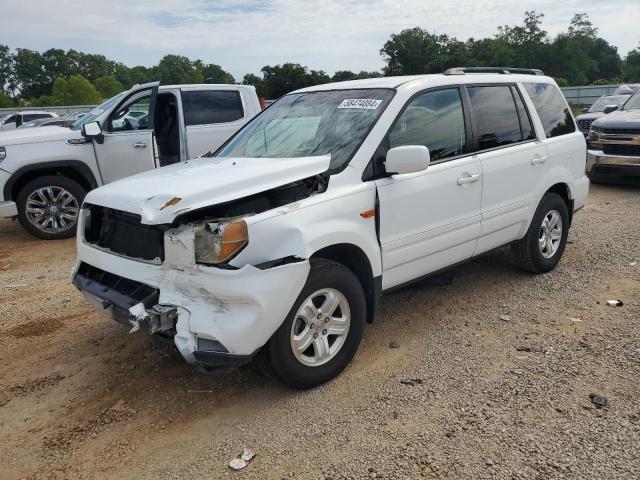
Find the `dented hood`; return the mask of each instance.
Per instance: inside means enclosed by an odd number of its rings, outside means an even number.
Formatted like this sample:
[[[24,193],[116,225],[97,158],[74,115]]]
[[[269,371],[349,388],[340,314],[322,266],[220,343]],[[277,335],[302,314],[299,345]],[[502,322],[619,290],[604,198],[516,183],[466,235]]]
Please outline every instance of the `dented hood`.
[[[327,171],[329,167],[330,155],[314,157],[283,158],[199,158],[164,167],[129,177],[91,191],[85,198],[85,202],[141,215],[143,224],[167,224],[172,222],[176,216],[190,211],[231,201],[274,188]]]

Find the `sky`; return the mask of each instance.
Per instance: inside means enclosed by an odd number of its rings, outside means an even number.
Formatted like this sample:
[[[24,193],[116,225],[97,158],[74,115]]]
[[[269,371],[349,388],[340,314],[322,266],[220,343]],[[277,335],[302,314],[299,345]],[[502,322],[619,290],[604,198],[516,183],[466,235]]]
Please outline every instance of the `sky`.
[[[267,0],[81,0],[2,0],[0,7],[0,44],[43,51],[49,48],[73,49],[89,53],[98,53],[129,65],[153,66],[165,54],[178,54],[220,65],[240,80],[246,73],[259,73],[262,66],[293,62],[332,74],[338,70],[365,71],[380,70],[383,64],[379,51],[390,35],[418,25],[432,33],[451,35],[461,40],[493,36],[501,24],[521,24],[525,10],[534,9],[545,14],[543,27],[552,35],[565,31],[574,13],[586,12],[599,30],[599,35],[617,47],[622,55],[640,45],[640,0],[540,0],[524,3],[511,0]]]

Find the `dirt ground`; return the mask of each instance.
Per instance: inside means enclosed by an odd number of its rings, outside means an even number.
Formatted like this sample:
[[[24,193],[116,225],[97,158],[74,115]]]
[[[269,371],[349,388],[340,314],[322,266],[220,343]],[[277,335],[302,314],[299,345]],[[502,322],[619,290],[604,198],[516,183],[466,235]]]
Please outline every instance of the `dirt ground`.
[[[138,479],[297,478],[322,479],[369,478],[472,478],[477,479],[640,478],[640,187],[594,186],[587,207],[576,216],[563,260],[554,272],[538,277],[515,269],[505,248],[449,271],[450,285],[422,283],[384,297],[376,323],[369,326],[353,364],[336,380],[312,391],[292,391],[265,378],[249,366],[229,374],[211,377],[185,364],[170,348],[155,343],[145,332],[129,335],[124,327],[93,312],[67,279],[74,259],[74,241],[45,242],[32,239],[15,222],[0,221],[0,479]],[[246,446],[258,454],[244,471],[232,471],[227,465]],[[605,397],[608,405],[597,409],[590,399],[591,393]],[[623,307],[607,307],[608,299],[621,299]]]

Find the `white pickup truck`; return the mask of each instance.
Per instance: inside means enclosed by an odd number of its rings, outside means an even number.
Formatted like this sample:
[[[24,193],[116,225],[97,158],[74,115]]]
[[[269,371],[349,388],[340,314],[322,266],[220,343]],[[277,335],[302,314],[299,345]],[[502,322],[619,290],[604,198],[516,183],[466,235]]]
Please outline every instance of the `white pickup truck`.
[[[21,129],[0,133],[0,217],[17,217],[24,228],[33,235],[45,239],[66,238],[75,234],[79,209],[86,193],[94,188],[137,173],[197,157],[218,147],[262,109],[254,87],[242,85],[190,85],[160,86],[158,82],[136,86],[109,99],[81,118],[70,128],[56,126],[33,129]],[[90,124],[93,130],[98,129],[97,135],[87,135],[84,128]]]

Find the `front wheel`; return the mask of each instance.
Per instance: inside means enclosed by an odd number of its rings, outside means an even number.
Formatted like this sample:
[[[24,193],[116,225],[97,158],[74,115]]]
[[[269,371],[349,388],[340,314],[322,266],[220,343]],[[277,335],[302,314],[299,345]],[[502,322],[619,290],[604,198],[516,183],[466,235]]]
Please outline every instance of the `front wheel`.
[[[17,196],[18,218],[23,228],[36,237],[47,240],[67,238],[75,235],[80,207],[87,192],[76,182],[63,176],[52,176],[38,177],[25,185]]]
[[[558,263],[564,251],[567,241],[569,226],[569,217],[567,205],[562,197],[554,193],[547,193],[543,197],[534,215],[525,237],[512,244],[512,251],[516,261],[524,270],[534,273],[543,273],[552,270]]]
[[[352,359],[362,338],[366,316],[366,305],[364,291],[358,279],[348,268],[336,262],[323,259],[313,259],[307,281],[286,319],[263,349],[261,362],[272,373],[284,383],[294,388],[302,389],[311,388],[326,382],[339,375]]]

